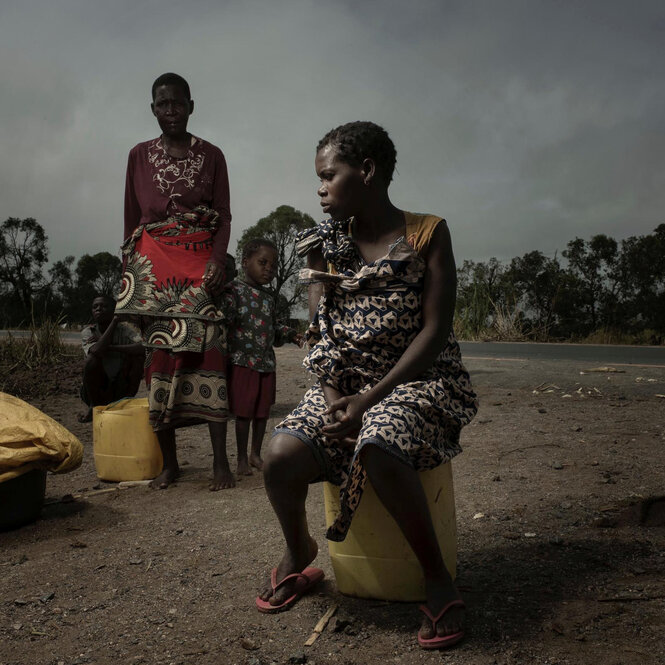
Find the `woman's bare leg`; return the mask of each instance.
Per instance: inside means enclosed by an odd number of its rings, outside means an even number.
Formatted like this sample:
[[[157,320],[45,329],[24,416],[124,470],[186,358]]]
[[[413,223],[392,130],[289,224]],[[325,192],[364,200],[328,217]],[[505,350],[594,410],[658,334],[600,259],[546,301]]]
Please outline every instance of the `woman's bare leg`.
[[[148,485],[154,489],[165,489],[176,480],[180,471],[177,458],[175,435],[175,429],[165,429],[156,432],[163,458],[163,467],[162,472]]]
[[[444,563],[432,521],[426,497],[417,472],[374,445],[366,445],[361,451],[361,460],[378,497],[396,522],[414,552],[424,572],[427,598],[426,604],[435,616],[447,603],[461,598]],[[452,608],[438,625],[438,635],[456,634],[462,628],[463,612],[462,608]],[[420,632],[424,638],[434,637],[431,622],[425,617]]]
[[[279,434],[272,439],[264,460],[263,473],[267,494],[280,523],[284,535],[286,548],[282,558],[277,567],[277,581],[293,573],[300,572],[312,562],[317,554],[319,548],[309,532],[306,518],[305,503],[309,483],[320,474],[320,469],[314,457],[307,446],[297,438],[286,434]],[[293,594],[292,585],[286,584],[273,595],[269,580],[258,594],[261,599],[275,605],[280,604]]]

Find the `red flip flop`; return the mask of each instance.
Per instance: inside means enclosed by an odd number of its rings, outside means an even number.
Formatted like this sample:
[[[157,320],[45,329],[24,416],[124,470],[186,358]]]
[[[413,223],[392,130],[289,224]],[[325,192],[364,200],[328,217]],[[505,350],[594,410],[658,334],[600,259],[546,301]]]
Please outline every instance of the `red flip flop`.
[[[464,630],[447,635],[441,636],[436,635],[438,624],[450,608],[459,607],[465,610],[465,605],[463,601],[458,599],[451,602],[444,606],[442,610],[434,617],[429,609],[424,605],[420,605],[419,609],[423,612],[432,623],[435,636],[431,638],[423,638],[418,632],[418,643],[424,649],[437,649],[450,647],[459,642],[464,636]]]
[[[273,594],[288,581],[295,580],[295,593],[278,605],[273,605],[257,596],[256,601],[257,610],[264,613],[276,613],[290,609],[300,598],[303,595],[309,591],[324,578],[324,573],[321,569],[313,567],[307,567],[300,573],[295,573],[287,576],[278,583],[276,581],[277,568],[273,568],[271,572],[271,583]]]

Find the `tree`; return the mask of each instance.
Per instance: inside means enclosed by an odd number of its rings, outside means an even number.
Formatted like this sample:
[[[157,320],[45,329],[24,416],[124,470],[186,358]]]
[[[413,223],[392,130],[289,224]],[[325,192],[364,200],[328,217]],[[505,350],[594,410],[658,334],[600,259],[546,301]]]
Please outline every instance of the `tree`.
[[[580,301],[586,316],[586,329],[595,330],[601,325],[609,326],[614,323],[612,313],[616,309],[617,269],[618,247],[616,240],[600,233],[587,242],[579,238],[569,241],[563,255],[568,261],[568,271],[575,280],[580,291]]]
[[[278,259],[277,273],[274,283],[273,291],[278,298],[278,318],[290,319],[290,312],[295,307],[304,306],[306,302],[306,290],[298,281],[298,275],[300,268],[304,267],[304,259],[298,256],[295,250],[296,235],[301,231],[314,226],[314,220],[308,215],[299,211],[288,205],[282,205],[245,231],[238,242],[237,261],[240,267],[243,246],[250,240],[261,238],[267,238],[277,245]]]
[[[661,224],[649,235],[628,238],[622,241],[617,264],[617,269],[622,305],[622,325],[635,332],[648,328],[654,331],[661,337],[665,334],[665,224]]]
[[[56,316],[63,314],[71,316],[72,312],[71,309],[76,300],[74,278],[72,272],[72,267],[75,260],[74,256],[70,255],[63,260],[56,261],[48,271],[50,279],[48,286],[48,292],[45,299],[45,308],[48,313]]]
[[[506,268],[500,261],[493,257],[485,263],[465,260],[457,272],[456,324],[460,334],[470,337],[476,337],[485,334],[495,323],[499,315],[505,311],[507,305],[512,305],[512,292],[505,280]]]
[[[10,217],[0,225],[0,283],[5,283],[5,304],[9,306],[9,314],[5,313],[6,318],[13,323],[18,323],[21,319],[25,320],[31,317],[33,301],[36,293],[44,286],[42,268],[48,259],[47,236],[42,226],[33,218],[18,219]]]
[[[94,295],[106,295],[115,296],[121,287],[122,273],[122,264],[119,258],[108,252],[100,252],[93,255],[84,254],[79,260],[76,267],[76,275],[77,287],[80,292],[87,291]]]
[[[557,301],[562,284],[563,272],[556,257],[552,259],[547,258],[541,251],[532,251],[520,257],[512,258],[505,280],[513,287],[516,300],[521,306],[531,326],[537,337],[548,337],[555,322],[555,317]]]
[[[91,303],[94,297],[98,295],[109,295],[115,298],[121,286],[122,272],[122,263],[118,257],[108,252],[100,252],[93,255],[85,254],[78,260],[75,271],[75,286],[70,307],[66,308],[73,320],[82,322],[89,319]]]

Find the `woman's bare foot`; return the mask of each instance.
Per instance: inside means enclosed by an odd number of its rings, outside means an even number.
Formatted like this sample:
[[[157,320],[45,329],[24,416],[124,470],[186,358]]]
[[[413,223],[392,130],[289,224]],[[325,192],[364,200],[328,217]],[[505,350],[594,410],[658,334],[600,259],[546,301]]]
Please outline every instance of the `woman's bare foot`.
[[[309,537],[309,541],[304,546],[301,552],[292,552],[287,549],[277,567],[276,578],[278,582],[282,580],[287,576],[292,574],[301,572],[316,558],[318,551],[318,546],[316,542],[313,538]],[[268,602],[272,605],[280,605],[288,598],[293,595],[294,591],[295,580],[288,582],[282,586],[275,592],[273,592],[270,576],[258,594],[261,599]]]
[[[240,475],[249,476],[253,475],[247,458],[242,459],[238,459],[237,468],[237,474]]]
[[[227,464],[225,465],[213,466],[213,479],[209,486],[209,491],[215,491],[232,488],[236,486],[235,478]]]
[[[418,634],[424,639],[431,639],[436,636],[440,637],[457,633],[463,630],[464,608],[460,607],[452,607],[445,614],[438,623],[435,631],[432,622],[427,616],[423,616],[423,620]],[[426,582],[427,594],[426,605],[434,617],[447,605],[454,600],[461,600],[461,596],[452,583],[448,584],[441,582],[432,581]]]
[[[249,465],[255,468],[260,471],[263,469],[263,462],[262,458],[258,455],[251,453],[249,456]]]
[[[153,489],[165,489],[175,482],[180,473],[179,467],[171,468],[167,468],[165,467],[159,475],[149,483],[149,487]]]

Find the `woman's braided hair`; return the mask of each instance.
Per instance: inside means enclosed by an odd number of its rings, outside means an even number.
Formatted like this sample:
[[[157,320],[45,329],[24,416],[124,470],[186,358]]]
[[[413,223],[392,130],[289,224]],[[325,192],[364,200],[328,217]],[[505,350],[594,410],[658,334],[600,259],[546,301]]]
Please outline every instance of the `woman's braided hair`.
[[[396,161],[396,151],[394,145],[387,132],[381,127],[369,121],[354,121],[337,127],[329,131],[319,142],[317,146],[317,153],[326,146],[330,146],[334,148],[339,158],[346,163],[355,166],[361,165],[364,159],[369,158],[373,159],[379,172],[385,179],[387,185],[392,179]]]

